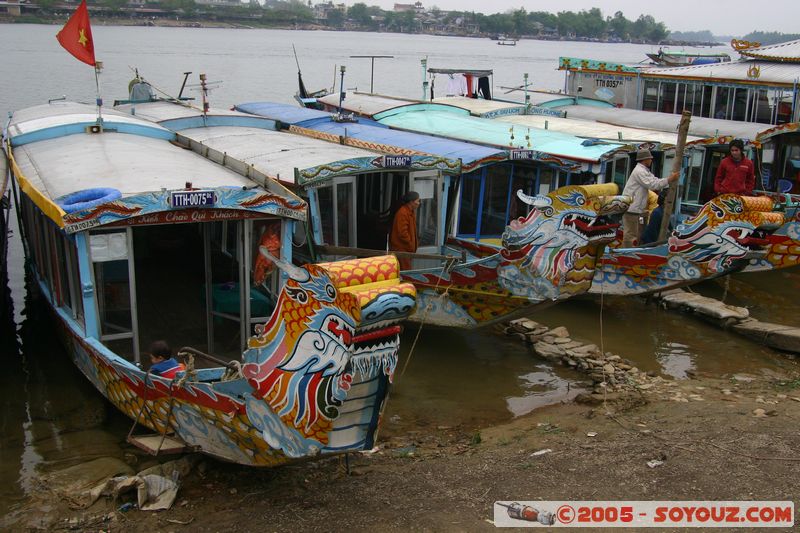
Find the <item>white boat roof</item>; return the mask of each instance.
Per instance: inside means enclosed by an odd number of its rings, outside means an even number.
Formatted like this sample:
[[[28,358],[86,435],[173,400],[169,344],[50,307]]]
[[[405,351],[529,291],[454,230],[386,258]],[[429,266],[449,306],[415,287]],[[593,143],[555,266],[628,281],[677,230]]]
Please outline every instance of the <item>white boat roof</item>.
[[[744,82],[755,85],[783,85],[787,87],[792,87],[796,79],[800,78],[800,65],[789,63],[779,63],[755,60],[741,60],[728,62],[709,64],[674,67],[641,68],[641,76],[647,78],[674,78],[704,81],[722,82],[726,81],[735,82]]]
[[[180,131],[180,134],[242,161],[273,178],[286,182],[295,183],[295,168],[300,170],[348,159],[377,156],[374,152],[290,133],[246,127],[230,126],[192,128]]]
[[[126,116],[136,116],[152,122],[160,122],[166,120],[197,117],[202,115],[202,109],[194,103],[162,100],[155,100],[157,101],[118,105],[113,108]],[[238,116],[243,114],[237,111],[227,110],[223,108],[215,108],[208,114],[215,116]]]
[[[172,144],[163,137],[157,138],[129,133],[114,132],[107,130],[102,133],[78,133],[40,140],[33,139],[19,146],[13,146],[13,154],[21,172],[38,191],[51,201],[71,193],[93,188],[116,188],[125,197],[165,189],[184,189],[188,181],[196,188],[208,188],[228,186],[247,187],[258,186],[255,182],[192,152]],[[93,106],[68,102],[58,102],[14,112],[8,131],[12,143],[24,134],[34,134],[48,128],[96,119]],[[105,127],[124,122],[147,129],[166,130],[154,124],[110,110],[103,110]]]
[[[673,145],[677,144],[677,132],[671,133],[656,130],[615,125],[593,120],[551,117],[539,115],[507,115],[498,117],[493,120],[517,124],[539,129],[546,129],[570,134],[575,136],[611,140],[615,142],[649,142]],[[687,142],[699,141],[702,137],[692,136],[687,136]]]
[[[420,102],[421,101],[396,97],[355,92],[348,92],[342,103],[343,109],[357,113],[360,115],[370,117],[381,112],[398,107]],[[339,105],[339,94],[331,94],[316,100],[328,105],[335,107]]]
[[[681,114],[676,114],[639,110],[627,108],[602,108],[593,106],[575,105],[569,105],[556,108],[565,111],[568,118],[578,118],[596,121],[616,126],[623,126],[656,130],[664,132],[676,132],[681,118]],[[775,127],[767,124],[717,119],[702,117],[691,117],[689,134],[696,137],[705,138],[724,136],[730,136],[750,140],[755,140],[761,132]]]
[[[273,120],[237,111],[212,108],[207,114],[209,121],[209,126],[181,128],[179,134],[243,162],[271,177],[287,183],[295,184],[295,167],[299,170],[355,158],[376,157],[376,152],[268,128],[274,124]],[[202,117],[202,111],[198,108],[185,106],[171,101],[156,101],[135,104],[136,115],[159,123],[179,119],[196,119]],[[129,110],[134,106],[127,104],[115,107],[120,110]],[[224,119],[214,121],[214,116]]]
[[[504,101],[479,99],[460,96],[451,96],[447,97],[433,98],[432,103],[451,105],[470,111],[471,114],[479,116],[483,114],[500,110],[524,109],[524,104]]]
[[[627,142],[631,141],[652,142],[675,145],[677,141],[677,133],[669,133],[649,128],[640,128],[621,126],[616,126],[590,119],[568,118],[563,118],[552,116],[514,114],[524,110],[525,106],[520,103],[490,100],[475,99],[466,97],[447,97],[433,99],[434,103],[446,104],[465,109],[478,116],[499,111],[502,112],[490,117],[495,120],[528,126],[532,128],[545,129],[569,134],[580,137],[607,139],[617,142]],[[689,136],[688,142],[700,140],[700,137]],[[509,110],[510,114],[501,114],[504,110]]]
[[[756,59],[762,59],[772,61],[779,61],[800,62],[800,40],[795,40],[782,43],[747,49],[739,51],[740,55]]]
[[[82,123],[90,124],[97,122],[97,108],[91,105],[74,102],[58,100],[50,103],[23,109],[13,112],[12,118],[8,126],[8,133],[9,137],[27,134],[42,130],[71,124]],[[102,108],[102,118],[106,124],[113,124],[117,123],[135,125],[150,129],[166,130],[158,126],[124,113],[119,112],[112,109]]]

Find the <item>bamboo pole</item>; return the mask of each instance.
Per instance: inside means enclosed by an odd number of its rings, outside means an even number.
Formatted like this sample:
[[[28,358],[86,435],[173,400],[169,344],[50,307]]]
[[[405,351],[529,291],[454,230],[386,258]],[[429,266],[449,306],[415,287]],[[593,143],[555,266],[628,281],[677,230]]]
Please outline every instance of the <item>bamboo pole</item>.
[[[683,155],[690,124],[691,116],[691,111],[684,110],[681,117],[678,130],[678,137],[674,162],[672,172],[680,172],[683,162]],[[658,239],[659,242],[666,240],[669,229],[669,224],[673,213],[680,182],[679,180],[669,188],[664,202],[662,219]]]

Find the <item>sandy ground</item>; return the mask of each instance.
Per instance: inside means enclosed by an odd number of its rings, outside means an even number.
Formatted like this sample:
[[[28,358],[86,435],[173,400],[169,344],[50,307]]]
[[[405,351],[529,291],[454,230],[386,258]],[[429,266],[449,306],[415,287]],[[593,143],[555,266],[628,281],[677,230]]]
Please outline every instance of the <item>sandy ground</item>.
[[[703,376],[680,382],[665,382],[614,403],[568,403],[545,408],[506,424],[469,433],[446,427],[384,435],[375,453],[350,455],[350,474],[342,457],[267,470],[249,469],[203,459],[183,481],[174,508],[163,512],[117,511],[123,501],[99,501],[87,510],[75,510],[46,492],[4,518],[4,527],[14,531],[28,529],[106,531],[239,531],[268,530],[373,531],[377,526],[386,531],[471,531],[492,529],[492,503],[501,500],[795,500],[800,469],[800,381],[796,375],[764,377],[742,376],[727,381]],[[664,463],[653,468],[646,464],[654,459]],[[553,451],[540,455],[531,455],[546,448]]]

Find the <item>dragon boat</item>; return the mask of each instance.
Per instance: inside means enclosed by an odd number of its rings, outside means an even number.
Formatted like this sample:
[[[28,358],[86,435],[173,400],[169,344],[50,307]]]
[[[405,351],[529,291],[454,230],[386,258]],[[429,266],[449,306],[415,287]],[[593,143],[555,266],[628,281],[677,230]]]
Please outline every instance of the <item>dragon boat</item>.
[[[519,192],[518,197],[531,208],[527,215],[512,221],[503,233],[501,245],[451,238],[447,248],[452,251],[462,250],[469,253],[470,260],[456,264],[444,270],[437,268],[403,271],[402,278],[414,284],[418,295],[418,318],[437,324],[467,326],[485,325],[529,313],[536,309],[590,290],[597,262],[605,246],[615,238],[618,224],[612,223],[610,217],[625,212],[631,198],[619,195],[615,184],[561,187],[545,195],[529,196]]]
[[[766,250],[763,256],[752,258],[741,272],[756,272],[793,267],[800,264],[800,195],[773,193],[766,193],[761,198],[768,197],[773,201],[777,209],[781,209],[784,214],[784,223],[776,230],[766,236],[767,243]]]
[[[796,231],[784,224],[784,213],[777,211],[773,200],[765,196],[755,197],[726,194],[717,197],[704,205],[699,211],[676,226],[666,241],[649,246],[630,248],[609,248],[603,256],[596,269],[590,292],[595,294],[624,295],[642,295],[679,287],[738,271],[749,269],[755,270],[758,264],[763,269],[774,267],[771,262],[764,266],[765,258],[788,261],[789,250],[783,236],[772,237],[777,230]]]
[[[85,105],[60,101],[15,112],[8,123],[3,147],[20,190],[17,201],[32,280],[55,315],[55,328],[77,367],[112,404],[134,420],[129,442],[155,453],[189,449],[242,465],[271,466],[302,459],[372,448],[396,364],[401,322],[414,310],[415,288],[400,280],[397,260],[392,256],[301,266],[293,265],[291,239],[295,224],[306,220],[306,203],[274,180],[253,171],[243,175],[215,162],[215,152],[191,150],[168,129],[129,115]],[[204,346],[177,350],[186,357],[184,371],[169,379],[150,370],[140,345],[164,339],[174,346]],[[140,435],[143,426],[156,433]]]

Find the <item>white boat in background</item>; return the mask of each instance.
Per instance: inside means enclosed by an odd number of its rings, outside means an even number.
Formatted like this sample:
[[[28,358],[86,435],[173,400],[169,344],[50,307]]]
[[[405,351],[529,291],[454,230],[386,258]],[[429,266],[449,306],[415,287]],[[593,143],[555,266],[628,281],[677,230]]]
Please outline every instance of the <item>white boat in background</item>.
[[[677,52],[660,49],[657,53],[646,53],[647,57],[651,59],[655,64],[665,66],[682,66],[708,64],[715,64],[728,62],[732,61],[730,55],[723,53],[716,53],[708,54],[688,52]]]
[[[685,109],[691,111],[693,116],[779,125],[783,123],[800,121],[800,101],[798,87],[800,76],[800,40],[763,47],[756,43],[733,40],[730,45],[742,56],[739,60],[701,64],[700,60],[684,66],[648,66],[624,64],[593,59],[566,57],[559,57],[559,70],[565,71],[564,92],[573,97],[594,95],[620,107],[679,114]]]

